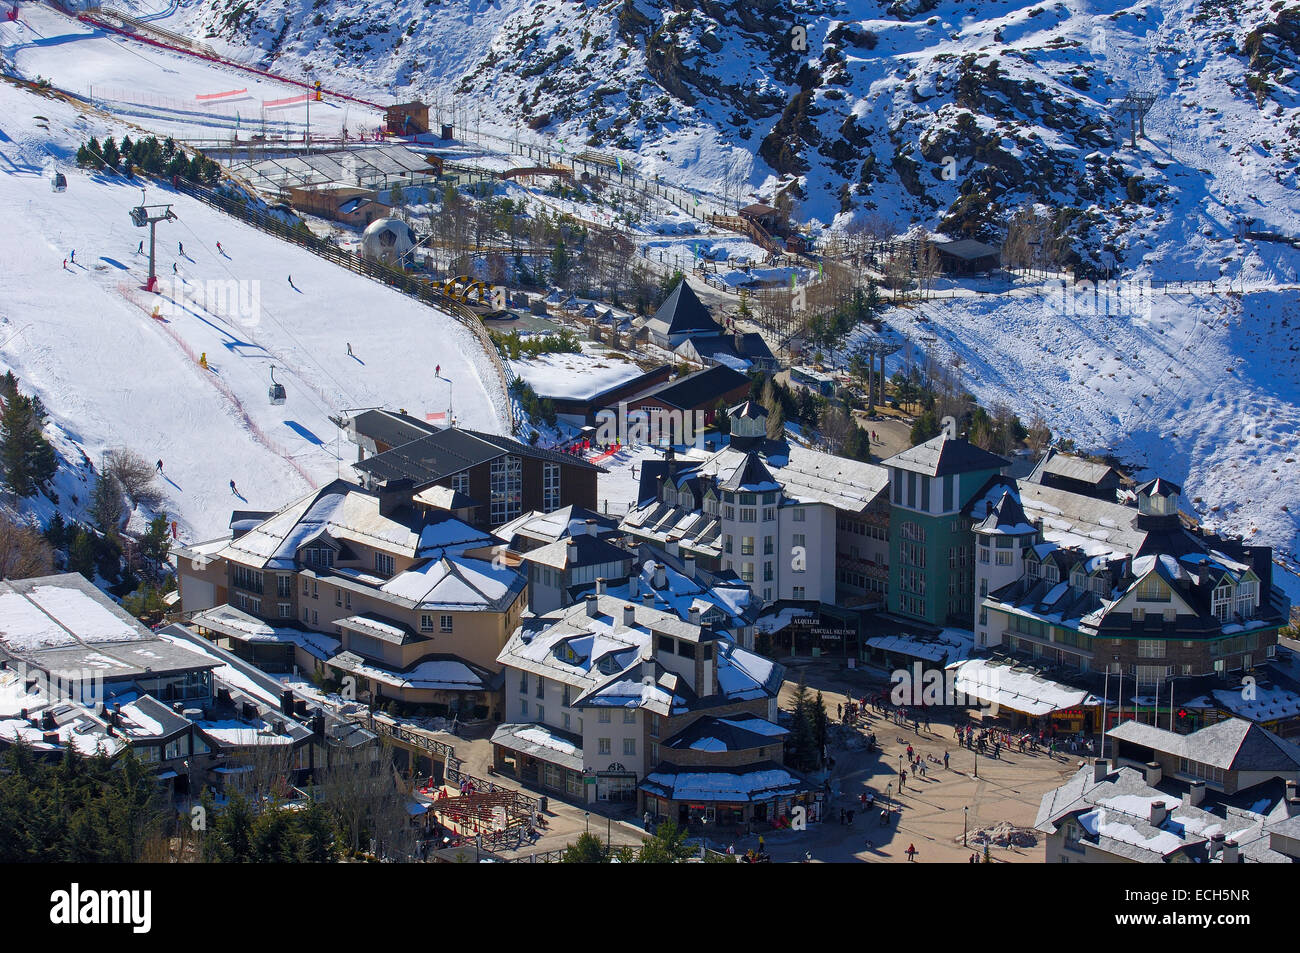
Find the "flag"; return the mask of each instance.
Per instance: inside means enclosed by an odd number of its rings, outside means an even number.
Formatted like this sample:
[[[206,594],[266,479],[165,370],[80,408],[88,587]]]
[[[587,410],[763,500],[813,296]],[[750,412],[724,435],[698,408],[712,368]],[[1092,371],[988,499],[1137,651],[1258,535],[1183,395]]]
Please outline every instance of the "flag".
[[[617,157],[617,164],[618,170],[621,176],[623,170],[623,166],[621,157]]]
[[[819,277],[824,275],[824,267],[823,263],[819,261]]]
[[[790,276],[791,286],[793,292],[796,288],[796,274],[792,271]]]

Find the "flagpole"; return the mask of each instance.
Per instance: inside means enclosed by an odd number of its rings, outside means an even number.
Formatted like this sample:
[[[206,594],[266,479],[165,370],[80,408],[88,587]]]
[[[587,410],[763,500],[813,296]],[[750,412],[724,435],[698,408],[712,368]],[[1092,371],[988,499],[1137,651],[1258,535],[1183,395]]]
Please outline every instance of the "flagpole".
[[[1106,722],[1108,695],[1108,690],[1109,668],[1107,667],[1105,674],[1103,694],[1103,708],[1101,728],[1101,759],[1105,761]]]

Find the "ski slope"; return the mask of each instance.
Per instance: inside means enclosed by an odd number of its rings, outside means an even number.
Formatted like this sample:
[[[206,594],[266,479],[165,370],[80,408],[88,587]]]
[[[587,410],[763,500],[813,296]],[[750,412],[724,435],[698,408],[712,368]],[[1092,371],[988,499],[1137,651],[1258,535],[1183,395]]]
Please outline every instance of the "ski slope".
[[[133,227],[127,211],[141,201],[141,185],[78,170],[69,159],[86,137],[128,131],[85,116],[68,103],[0,83],[0,200],[8,214],[0,235],[0,369],[11,369],[47,405],[59,447],[74,460],[80,449],[98,466],[106,449],[123,445],[164,464],[169,515],[180,522],[182,539],[203,539],[226,529],[231,508],[272,509],[347,468],[356,448],[342,444],[328,416],[349,408],[384,405],[421,415],[449,410],[464,426],[502,433],[506,398],[477,340],[454,319],[162,187],[149,185],[149,204],[171,203],[178,220],[158,225],[158,267],[163,295],[143,292],[148,260],[136,251],[147,230]],[[271,365],[289,397],[282,407],[268,403]],[[67,192],[53,193],[48,180],[56,168],[68,176]],[[72,514],[89,501],[60,502]]]
[[[383,119],[378,111],[347,101],[302,102],[307,90],[300,86],[134,40],[75,19],[46,6],[24,4],[17,22],[0,21],[0,56],[9,61],[19,75],[30,78],[43,77],[60,89],[81,97],[122,118],[143,125],[153,133],[197,140],[228,139],[237,133],[246,141],[253,133],[303,138],[309,116],[313,138],[337,138],[345,125],[351,135],[378,127]]]

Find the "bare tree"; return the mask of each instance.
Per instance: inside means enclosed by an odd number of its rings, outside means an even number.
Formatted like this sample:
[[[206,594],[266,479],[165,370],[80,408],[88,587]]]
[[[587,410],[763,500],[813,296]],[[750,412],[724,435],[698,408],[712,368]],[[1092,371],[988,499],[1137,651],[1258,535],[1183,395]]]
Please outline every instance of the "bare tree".
[[[0,579],[21,579],[50,574],[53,570],[53,549],[42,535],[30,526],[23,526],[6,519],[0,518]]]
[[[153,508],[160,506],[164,500],[164,496],[155,484],[156,468],[148,463],[141,455],[127,448],[120,447],[110,450],[106,455],[104,472],[116,480],[133,506],[142,505]]]

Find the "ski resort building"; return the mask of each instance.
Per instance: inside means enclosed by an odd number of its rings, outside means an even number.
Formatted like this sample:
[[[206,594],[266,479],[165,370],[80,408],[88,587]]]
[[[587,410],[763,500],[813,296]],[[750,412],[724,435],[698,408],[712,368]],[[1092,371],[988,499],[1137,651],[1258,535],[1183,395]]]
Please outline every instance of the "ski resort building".
[[[74,573],[0,583],[0,749],[22,741],[38,753],[57,758],[68,747],[88,756],[101,752],[113,758],[129,747],[173,796],[192,796],[205,786],[218,791],[247,779],[264,786],[278,776],[299,783],[315,771],[343,763],[378,763],[375,735],[308,707],[259,670],[210,644],[176,624],[155,633],[145,628],[80,575]]]
[[[347,421],[348,433],[356,435],[360,458],[354,466],[366,487],[379,493],[436,505],[428,490],[439,487],[456,492],[473,525],[487,530],[509,522],[532,510],[549,512],[573,505],[593,510],[596,505],[596,477],[605,470],[578,457],[524,444],[510,438],[454,427],[415,435],[426,425],[402,414],[367,412]],[[376,448],[372,456],[366,456],[367,446]]]
[[[689,339],[696,337],[720,337],[724,332],[723,327],[715,320],[685,279],[682,279],[651,317],[644,322],[652,343],[672,351]]]
[[[524,620],[498,658],[505,672],[506,720],[492,736],[496,771],[513,773],[519,780],[575,801],[638,801],[638,809],[685,823],[701,819],[728,826],[773,819],[795,802],[812,797],[809,783],[783,766],[785,729],[776,724],[776,695],[784,676],[780,666],[738,646],[707,624],[685,621],[676,613],[594,592],[574,606]]]
[[[209,638],[226,641],[239,656],[265,664],[277,660],[282,672],[295,665],[339,679],[352,677],[359,698],[394,700],[449,711],[487,712],[497,690],[495,658],[526,607],[526,580],[499,551],[491,536],[447,514],[417,505],[411,494],[385,490],[375,493],[341,479],[236,532],[218,548],[176,550],[182,607]]]
[[[730,443],[718,451],[692,452],[680,458],[670,450],[661,461],[649,460],[641,468],[639,500],[620,525],[630,537],[691,558],[704,570],[736,574],[760,602],[834,606],[866,604],[872,594],[883,595],[888,567],[888,477],[885,468],[766,439],[767,411],[750,400],[729,409]]]
[[[1009,462],[962,439],[942,434],[883,461],[890,487],[889,566],[888,608],[895,615],[936,625],[952,624],[969,627],[975,605],[973,577],[974,539],[969,519],[963,516],[963,507]]]
[[[977,541],[974,579],[980,601],[975,616],[976,647],[1000,647],[1073,672],[1122,674],[1139,693],[1167,697],[1170,680],[1245,673],[1275,655],[1279,628],[1287,623],[1288,601],[1273,584],[1271,550],[1205,532],[1179,515],[1179,487],[1161,478],[1144,483],[1121,504],[1029,481],[1000,478],[990,480],[966,509]]]

